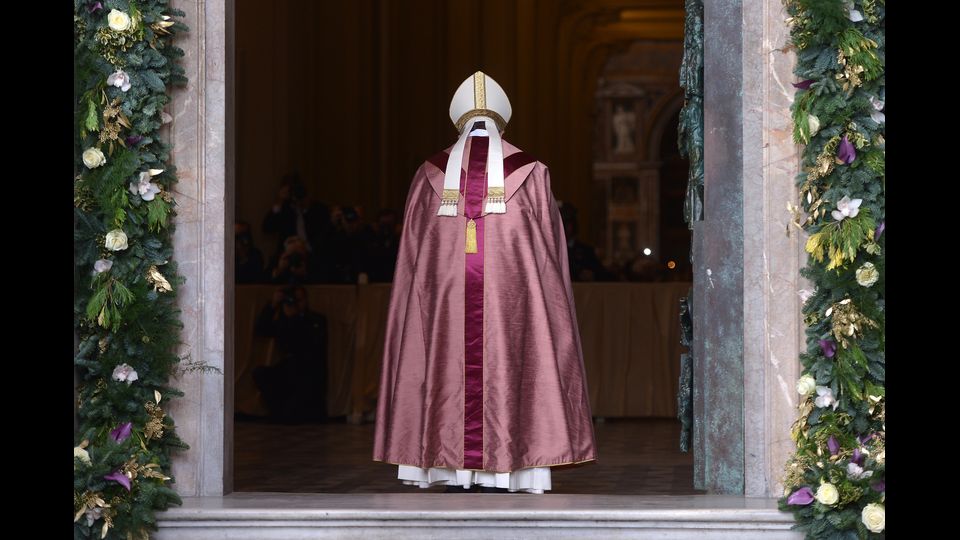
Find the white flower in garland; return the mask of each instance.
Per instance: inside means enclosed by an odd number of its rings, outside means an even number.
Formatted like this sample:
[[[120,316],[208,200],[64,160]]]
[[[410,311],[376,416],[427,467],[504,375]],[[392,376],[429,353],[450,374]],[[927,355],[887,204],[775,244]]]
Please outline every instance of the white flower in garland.
[[[837,488],[832,483],[822,483],[818,489],[815,496],[820,503],[828,506],[835,504],[839,499],[839,493]]]
[[[110,271],[113,265],[113,261],[106,259],[98,259],[94,264],[94,273],[99,274],[105,272]]]
[[[816,391],[818,396],[815,400],[815,405],[818,407],[831,407],[835,410],[838,406],[838,402],[833,395],[831,387],[821,386],[817,386]]]
[[[875,533],[879,533],[883,531],[885,527],[885,509],[883,505],[875,503],[869,503],[863,509],[861,515],[861,520],[868,530]]]
[[[875,266],[872,263],[868,262],[862,265],[855,273],[858,284],[864,287],[870,287],[878,281],[879,277],[879,273]]]
[[[82,447],[78,446],[74,448],[74,457],[80,459],[80,461],[86,465],[91,465],[91,460],[88,451]]]
[[[797,391],[800,395],[807,396],[813,394],[816,390],[817,387],[815,378],[809,374],[805,374],[798,380],[797,385]]]
[[[862,202],[862,199],[850,199],[849,196],[845,196],[837,202],[837,209],[833,210],[831,214],[835,220],[840,221],[846,218],[852,218],[857,216],[859,212],[859,208]]]
[[[847,467],[847,475],[850,479],[855,480],[865,479],[871,477],[874,471],[866,471],[860,466],[854,462],[850,462]]]
[[[113,379],[120,382],[126,382],[128,385],[137,380],[138,380],[138,374],[134,368],[127,364],[124,363],[117,366],[114,370],[112,376]]]
[[[107,16],[108,24],[111,29],[119,32],[128,30],[133,26],[133,22],[130,16],[125,12],[114,9],[112,9]]]
[[[128,74],[122,70],[118,70],[107,77],[107,84],[120,88],[123,92],[127,92],[131,87],[130,79]]]
[[[885,102],[881,100],[874,96],[870,96],[869,100],[874,109],[871,113],[871,119],[880,124],[885,122],[885,115],[882,111],[885,106]]]
[[[821,125],[820,121],[818,117],[812,114],[808,115],[808,120],[809,134],[812,138],[819,130]]]
[[[139,194],[144,201],[151,201],[162,191],[157,184],[150,181],[153,173],[156,170],[158,175],[162,170],[152,169],[149,171],[144,171],[140,173],[138,181],[130,183],[129,188],[130,192],[135,195]]]
[[[844,4],[848,11],[848,17],[850,21],[855,22],[859,22],[864,20],[863,16],[855,7],[853,0],[847,0]]]
[[[105,248],[111,251],[121,251],[127,249],[128,245],[128,239],[126,234],[120,229],[115,229],[107,232],[105,239]]]
[[[99,506],[95,506],[86,510],[85,515],[87,522],[87,526],[92,526],[94,522],[95,522],[102,517],[103,508]]]
[[[85,150],[82,155],[82,159],[84,164],[87,168],[92,169],[102,166],[107,161],[103,153],[99,148],[92,147]]]
[[[814,294],[814,292],[808,289],[801,289],[797,292],[801,300],[801,302],[806,303]]]

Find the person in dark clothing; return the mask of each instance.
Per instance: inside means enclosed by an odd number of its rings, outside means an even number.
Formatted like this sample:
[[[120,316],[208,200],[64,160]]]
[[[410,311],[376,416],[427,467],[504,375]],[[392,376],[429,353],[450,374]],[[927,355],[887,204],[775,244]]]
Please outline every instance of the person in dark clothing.
[[[343,207],[341,211],[342,215],[337,221],[334,236],[332,251],[334,255],[332,281],[336,283],[353,284],[358,282],[358,276],[362,273],[369,273],[368,249],[373,237],[373,232],[369,226],[362,221],[358,212],[353,207]]]
[[[617,277],[604,267],[596,254],[595,248],[577,240],[578,228],[577,210],[569,203],[562,203],[560,210],[561,218],[563,222],[568,249],[568,258],[571,281],[614,281]]]
[[[264,261],[262,253],[254,246],[249,224],[245,222],[236,222],[235,227],[235,282],[239,284],[261,283],[266,281],[264,273]]]
[[[288,286],[276,291],[270,304],[263,309],[257,318],[255,330],[258,335],[274,338],[281,357],[275,365],[254,368],[253,376],[271,419],[286,422],[313,421],[327,421],[327,349],[328,333],[326,317],[309,310],[306,290],[300,286]]]
[[[297,173],[291,173],[284,176],[276,201],[263,220],[262,229],[264,233],[276,235],[277,241],[274,260],[284,253],[284,242],[291,236],[299,236],[305,241],[307,250],[312,261],[314,282],[326,282],[331,264],[329,244],[332,230],[329,210],[324,204],[310,201],[306,187]]]
[[[400,237],[397,230],[399,219],[396,211],[392,209],[382,209],[379,214],[375,230],[371,238],[368,254],[369,276],[369,282],[392,282],[398,251]]]

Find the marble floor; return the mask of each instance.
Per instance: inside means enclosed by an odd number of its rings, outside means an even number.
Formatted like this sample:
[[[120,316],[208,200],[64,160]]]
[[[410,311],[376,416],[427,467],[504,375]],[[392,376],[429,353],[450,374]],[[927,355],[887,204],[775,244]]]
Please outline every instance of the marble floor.
[[[387,493],[444,492],[445,486],[425,488],[404,485],[396,478],[397,466],[372,461],[373,423],[356,425],[346,423],[283,425],[237,420],[235,424],[235,456],[234,487],[237,492],[335,493]],[[595,422],[598,451],[597,462],[553,468],[551,493],[566,494],[650,495],[687,495],[701,493],[693,489],[693,457],[678,450],[680,423],[672,419],[611,419]]]

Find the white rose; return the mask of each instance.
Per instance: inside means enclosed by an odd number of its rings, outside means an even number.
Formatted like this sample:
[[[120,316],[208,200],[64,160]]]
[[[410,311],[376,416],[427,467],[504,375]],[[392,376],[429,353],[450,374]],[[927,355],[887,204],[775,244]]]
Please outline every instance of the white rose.
[[[120,382],[127,382],[128,385],[137,380],[138,380],[138,374],[134,368],[125,363],[124,363],[117,366],[113,371],[112,378]]]
[[[128,245],[128,239],[125,233],[119,229],[110,230],[106,235],[105,244],[106,249],[113,251],[119,251],[127,249]]]
[[[97,274],[109,271],[112,267],[113,263],[111,260],[103,259],[98,259],[94,264],[94,270],[95,274]]]
[[[74,457],[80,459],[84,464],[88,465],[92,464],[90,459],[89,454],[84,448],[78,447],[74,447]]]
[[[875,503],[869,503],[863,509],[861,515],[861,519],[863,523],[871,532],[878,533],[882,532],[885,527],[885,508],[883,505]]]
[[[102,165],[107,161],[103,153],[99,148],[92,147],[85,150],[82,155],[83,164],[90,169],[96,168]]]
[[[798,381],[796,386],[798,394],[805,396],[812,394],[816,391],[816,383],[815,378],[808,374],[804,374]]]
[[[820,503],[826,505],[832,505],[839,501],[839,493],[837,489],[833,484],[827,483],[822,483],[818,489],[815,496]]]
[[[876,268],[872,263],[868,262],[862,265],[856,272],[856,278],[859,285],[866,287],[870,287],[878,281],[879,273]]]
[[[111,29],[117,31],[125,31],[132,27],[132,21],[130,17],[127,13],[114,9],[112,9],[107,16],[108,24]]]

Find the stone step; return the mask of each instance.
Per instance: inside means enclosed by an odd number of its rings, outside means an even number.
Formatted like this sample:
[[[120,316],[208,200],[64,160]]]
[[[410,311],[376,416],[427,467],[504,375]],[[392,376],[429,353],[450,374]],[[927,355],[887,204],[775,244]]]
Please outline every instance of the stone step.
[[[414,540],[439,538],[512,540],[533,538],[568,539],[673,539],[800,540],[802,535],[790,529],[793,524],[792,515],[777,510],[775,500],[716,495],[656,496],[496,493],[414,493],[352,494],[306,494],[242,493],[219,497],[184,498],[184,504],[157,515],[159,531],[152,537],[158,540],[235,540],[366,539]]]

